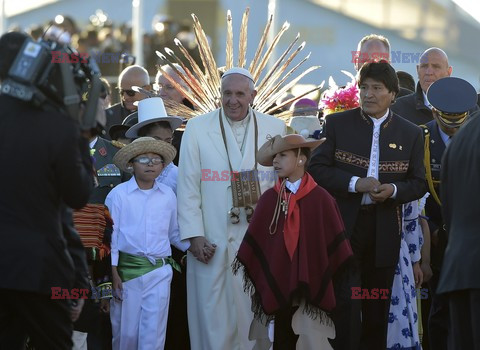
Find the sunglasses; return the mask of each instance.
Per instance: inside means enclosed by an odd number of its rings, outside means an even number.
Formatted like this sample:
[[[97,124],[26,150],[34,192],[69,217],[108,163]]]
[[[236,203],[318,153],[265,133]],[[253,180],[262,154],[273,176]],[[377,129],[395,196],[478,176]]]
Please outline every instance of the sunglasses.
[[[126,94],[131,97],[135,96],[136,93],[137,92],[131,89],[123,89],[119,87],[116,88],[119,90],[120,95]],[[147,87],[149,85],[143,85],[145,86],[140,86],[143,88]]]
[[[151,163],[154,165],[158,165],[164,163],[164,160],[160,157],[151,158],[149,157],[138,157],[140,158],[133,159],[133,162],[142,164],[143,165],[147,165]]]
[[[131,97],[135,96],[136,92],[134,90],[128,89],[119,89],[121,95],[126,94]]]

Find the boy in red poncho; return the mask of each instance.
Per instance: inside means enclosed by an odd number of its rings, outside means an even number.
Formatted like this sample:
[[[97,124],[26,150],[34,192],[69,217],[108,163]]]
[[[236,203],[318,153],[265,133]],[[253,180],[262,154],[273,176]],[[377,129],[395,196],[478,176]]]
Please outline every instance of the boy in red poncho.
[[[257,157],[259,164],[274,167],[279,179],[275,186],[264,193],[259,200],[253,217],[239,250],[234,266],[234,272],[243,267],[245,274],[245,289],[252,297],[253,308],[257,319],[266,320],[274,319],[274,349],[294,349],[300,346],[298,327],[292,327],[292,319],[300,304],[304,306],[299,313],[305,313],[318,323],[324,323],[329,321],[324,312],[332,311],[336,304],[332,279],[335,272],[347,262],[352,255],[351,247],[344,234],[344,225],[335,201],[325,190],[317,185],[313,179],[305,170],[312,149],[320,145],[324,140],[307,141],[300,135],[287,135],[272,138],[260,148]],[[302,342],[302,347],[309,348],[307,344]]]

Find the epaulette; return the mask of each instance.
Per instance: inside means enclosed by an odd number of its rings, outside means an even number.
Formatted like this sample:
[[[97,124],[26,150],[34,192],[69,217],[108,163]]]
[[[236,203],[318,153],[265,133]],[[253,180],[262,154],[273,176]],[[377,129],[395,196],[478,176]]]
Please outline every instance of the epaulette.
[[[427,126],[423,124],[424,125],[419,125],[420,129],[421,127],[425,136],[429,134],[430,132]]]
[[[113,146],[114,146],[120,149],[126,146],[127,145],[123,143],[116,140],[112,140],[111,142]]]

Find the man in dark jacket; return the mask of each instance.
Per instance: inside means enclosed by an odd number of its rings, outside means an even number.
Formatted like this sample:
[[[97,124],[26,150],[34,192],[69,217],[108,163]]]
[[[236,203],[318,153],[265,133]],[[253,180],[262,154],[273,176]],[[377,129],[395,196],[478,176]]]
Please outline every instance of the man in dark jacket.
[[[417,67],[418,78],[419,80],[415,92],[409,95],[404,96],[398,99],[392,106],[392,111],[417,125],[421,125],[425,124],[433,119],[430,103],[426,97],[427,91],[430,85],[437,80],[441,78],[451,76],[453,68],[449,64],[447,55],[444,51],[438,48],[433,47],[426,50],[420,57],[420,61]]]
[[[421,198],[426,191],[423,161],[423,143],[421,129],[391,112],[390,106],[399,90],[397,77],[394,69],[384,61],[379,63],[366,63],[360,70],[359,81],[361,108],[326,116],[326,141],[314,152],[309,170],[318,184],[328,190],[336,199],[344,221],[347,236],[350,240],[356,262],[335,283],[337,308],[332,315],[336,330],[335,349],[386,349],[387,322],[394,271],[399,258],[402,209],[402,204]],[[381,290],[387,291],[385,297],[372,300],[362,300],[352,298],[353,287],[366,289],[368,294]]]
[[[0,175],[0,268],[2,275],[0,282],[0,349],[23,349],[27,335],[36,349],[71,349],[71,339],[72,325],[70,300],[64,299],[52,300],[53,287],[71,294],[76,277],[75,264],[82,258],[80,254],[72,257],[68,250],[74,243],[78,248],[78,238],[63,230],[62,225],[68,225],[63,203],[72,208],[80,208],[86,203],[92,186],[91,167],[87,140],[81,136],[77,123],[65,115],[57,112],[45,112],[27,103],[5,95],[0,95],[0,161],[4,168]],[[7,33],[0,40],[0,81],[5,79],[9,69],[27,36],[17,33]]]
[[[150,90],[150,80],[149,75],[146,69],[137,65],[126,67],[120,74],[118,80],[118,89],[120,96],[120,102],[107,109],[106,110],[106,118],[107,120],[105,130],[107,132],[106,137],[108,137],[109,128],[114,125],[122,124],[122,123],[126,117],[137,110],[137,106],[133,102],[139,101],[147,97],[144,94],[136,92],[131,88],[135,86],[141,87],[147,90]]]
[[[450,350],[480,349],[480,336],[478,331],[480,327],[480,280],[479,276],[480,258],[480,210],[478,204],[478,198],[480,191],[480,183],[477,178],[480,171],[480,149],[478,145],[480,137],[480,116],[472,116],[468,123],[456,134],[446,151],[442,161],[441,188],[442,211],[448,236],[448,243],[445,254],[437,293],[447,293],[449,301],[452,341]]]
[[[446,296],[436,293],[443,261],[444,254],[447,243],[447,239],[441,207],[440,192],[440,175],[442,167],[442,157],[445,150],[458,130],[469,118],[468,110],[472,109],[476,103],[477,95],[473,86],[463,79],[451,77],[446,77],[438,80],[430,86],[427,96],[432,106],[433,115],[435,119],[429,122],[424,126],[426,175],[428,187],[430,194],[426,201],[425,212],[427,217],[431,235],[431,240],[426,240],[425,244],[431,244],[427,251],[430,251],[430,256],[423,255],[421,259],[431,263],[433,275],[428,285],[431,304],[429,313],[424,313],[422,317],[428,321],[428,337],[432,349],[444,350],[448,349],[448,339],[452,337],[449,325],[449,319],[448,300]]]

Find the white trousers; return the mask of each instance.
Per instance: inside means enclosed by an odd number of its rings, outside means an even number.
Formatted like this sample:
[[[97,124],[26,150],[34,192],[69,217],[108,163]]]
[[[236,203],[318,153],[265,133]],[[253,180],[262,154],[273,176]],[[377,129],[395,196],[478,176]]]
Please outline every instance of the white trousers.
[[[110,316],[111,318],[113,339],[112,344],[114,350],[130,350],[134,349],[143,350],[160,350],[164,349],[170,293],[170,285],[173,275],[171,266],[167,264],[164,266],[139,277],[123,283],[123,302],[113,298],[111,302]]]

